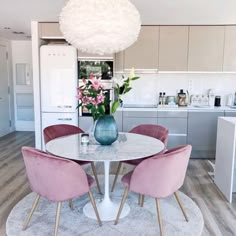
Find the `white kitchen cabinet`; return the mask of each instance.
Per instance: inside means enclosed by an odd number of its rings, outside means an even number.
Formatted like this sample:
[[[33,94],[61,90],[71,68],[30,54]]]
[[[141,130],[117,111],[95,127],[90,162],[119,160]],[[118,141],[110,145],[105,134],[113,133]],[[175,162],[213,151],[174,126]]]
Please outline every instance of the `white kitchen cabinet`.
[[[236,33],[236,26],[225,26],[225,40],[224,51],[224,55],[223,70],[226,71],[236,71]]]
[[[159,52],[159,67],[158,67],[160,71],[187,71],[188,57],[188,31],[189,27],[187,26],[160,26],[160,31]]]
[[[59,39],[63,39],[64,37],[61,31],[60,30],[60,26],[58,22],[43,22],[39,23],[39,34],[40,38],[47,39],[52,39],[50,38]]]
[[[158,67],[158,48],[159,42],[159,26],[142,26],[140,34],[137,41],[134,44],[124,51],[124,69],[129,69],[133,67],[136,69],[157,69]]]
[[[189,42],[188,65],[188,71],[222,71],[223,62],[224,46],[224,26],[190,26],[189,31]]]

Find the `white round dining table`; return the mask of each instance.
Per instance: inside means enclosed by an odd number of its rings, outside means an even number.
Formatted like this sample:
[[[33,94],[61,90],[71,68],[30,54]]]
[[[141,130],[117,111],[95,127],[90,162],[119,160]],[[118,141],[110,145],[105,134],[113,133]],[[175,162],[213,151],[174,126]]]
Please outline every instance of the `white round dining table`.
[[[114,201],[114,199],[111,200],[110,196],[109,187],[109,180],[110,162],[117,162],[125,160],[130,160],[143,158],[151,156],[156,154],[160,152],[164,149],[164,144],[160,140],[147,136],[138,134],[130,133],[119,133],[118,139],[111,145],[101,145],[97,143],[94,139],[90,140],[89,145],[81,144],[81,134],[77,134],[65,136],[58,138],[52,140],[46,144],[46,148],[47,152],[60,157],[69,159],[74,160],[87,161],[104,162],[104,183],[105,181],[104,197],[101,202],[96,202],[99,214],[102,221],[111,221],[115,219],[120,205],[120,201]],[[96,215],[90,202],[85,205],[83,209],[85,215],[90,218],[96,219]],[[125,217],[129,213],[130,209],[128,205],[129,204],[125,204],[120,218]]]

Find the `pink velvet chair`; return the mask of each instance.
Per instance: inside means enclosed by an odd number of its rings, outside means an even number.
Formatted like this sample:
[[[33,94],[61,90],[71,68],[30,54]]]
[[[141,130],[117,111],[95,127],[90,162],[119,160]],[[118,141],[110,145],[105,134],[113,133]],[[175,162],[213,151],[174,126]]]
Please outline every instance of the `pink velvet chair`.
[[[166,148],[162,151],[163,153],[166,149],[168,140],[168,129],[160,125],[146,124],[141,124],[143,125],[139,125],[130,130],[129,133],[133,133],[140,134],[152,137],[157,139],[163,142],[165,147]],[[144,160],[145,159],[139,159],[135,160],[131,160],[123,161],[119,162],[119,163],[115,176],[112,187],[111,192],[113,192],[115,187],[116,182],[121,169],[122,163],[127,164],[133,165],[135,166],[139,164],[140,162]]]
[[[44,141],[46,145],[49,141],[50,141],[56,138],[68,135],[83,133],[84,133],[84,131],[78,127],[76,126],[65,124],[57,124],[59,125],[54,125],[46,127],[43,131],[44,137]],[[97,175],[96,170],[94,163],[95,162],[87,161],[78,161],[72,160],[81,165],[91,164],[92,169],[96,182],[99,194],[100,192],[101,194],[101,190]]]
[[[177,191],[183,184],[192,148],[189,144],[171,149],[164,153],[144,160],[132,171],[123,176],[122,179],[123,184],[126,186],[125,190],[118,213],[115,222],[117,224],[126,199],[129,190],[137,193],[155,198],[160,229],[160,234],[163,235],[162,224],[160,206],[159,199],[165,198],[174,193],[174,194],[179,205],[187,222],[188,220],[187,216],[182,205]]]
[[[88,193],[96,215],[99,225],[101,225],[101,221],[97,210],[95,201],[92,193],[90,190],[90,188],[95,182],[93,178],[85,173],[81,166],[76,163],[72,161],[60,158],[41,151],[31,147],[22,147],[22,152],[26,169],[27,176],[32,190],[34,192],[37,194],[31,210],[24,223],[22,230],[25,230],[29,222],[38,203],[41,196],[49,200],[49,201],[58,202],[57,207],[55,228],[54,233],[55,236],[57,235],[60,216],[60,213],[62,202]]]

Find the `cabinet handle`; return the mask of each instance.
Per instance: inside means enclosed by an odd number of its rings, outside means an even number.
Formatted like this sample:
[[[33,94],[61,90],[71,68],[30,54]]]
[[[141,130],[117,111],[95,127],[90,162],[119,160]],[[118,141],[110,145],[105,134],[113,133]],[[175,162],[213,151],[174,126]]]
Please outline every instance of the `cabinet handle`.
[[[65,121],[71,121],[73,119],[71,118],[58,118],[58,120]]]
[[[66,105],[62,106],[56,106],[59,108],[71,108],[73,107],[69,105]]]

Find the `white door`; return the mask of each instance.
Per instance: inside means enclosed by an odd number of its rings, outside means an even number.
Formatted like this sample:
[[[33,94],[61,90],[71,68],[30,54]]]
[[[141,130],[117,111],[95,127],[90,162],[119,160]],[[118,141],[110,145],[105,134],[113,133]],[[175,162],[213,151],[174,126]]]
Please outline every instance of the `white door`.
[[[5,45],[1,45],[0,43],[0,136],[6,135],[6,134],[10,133],[10,125],[11,127],[10,120],[10,109],[9,100],[10,102],[9,93],[8,72],[8,65],[7,52],[7,48]]]

